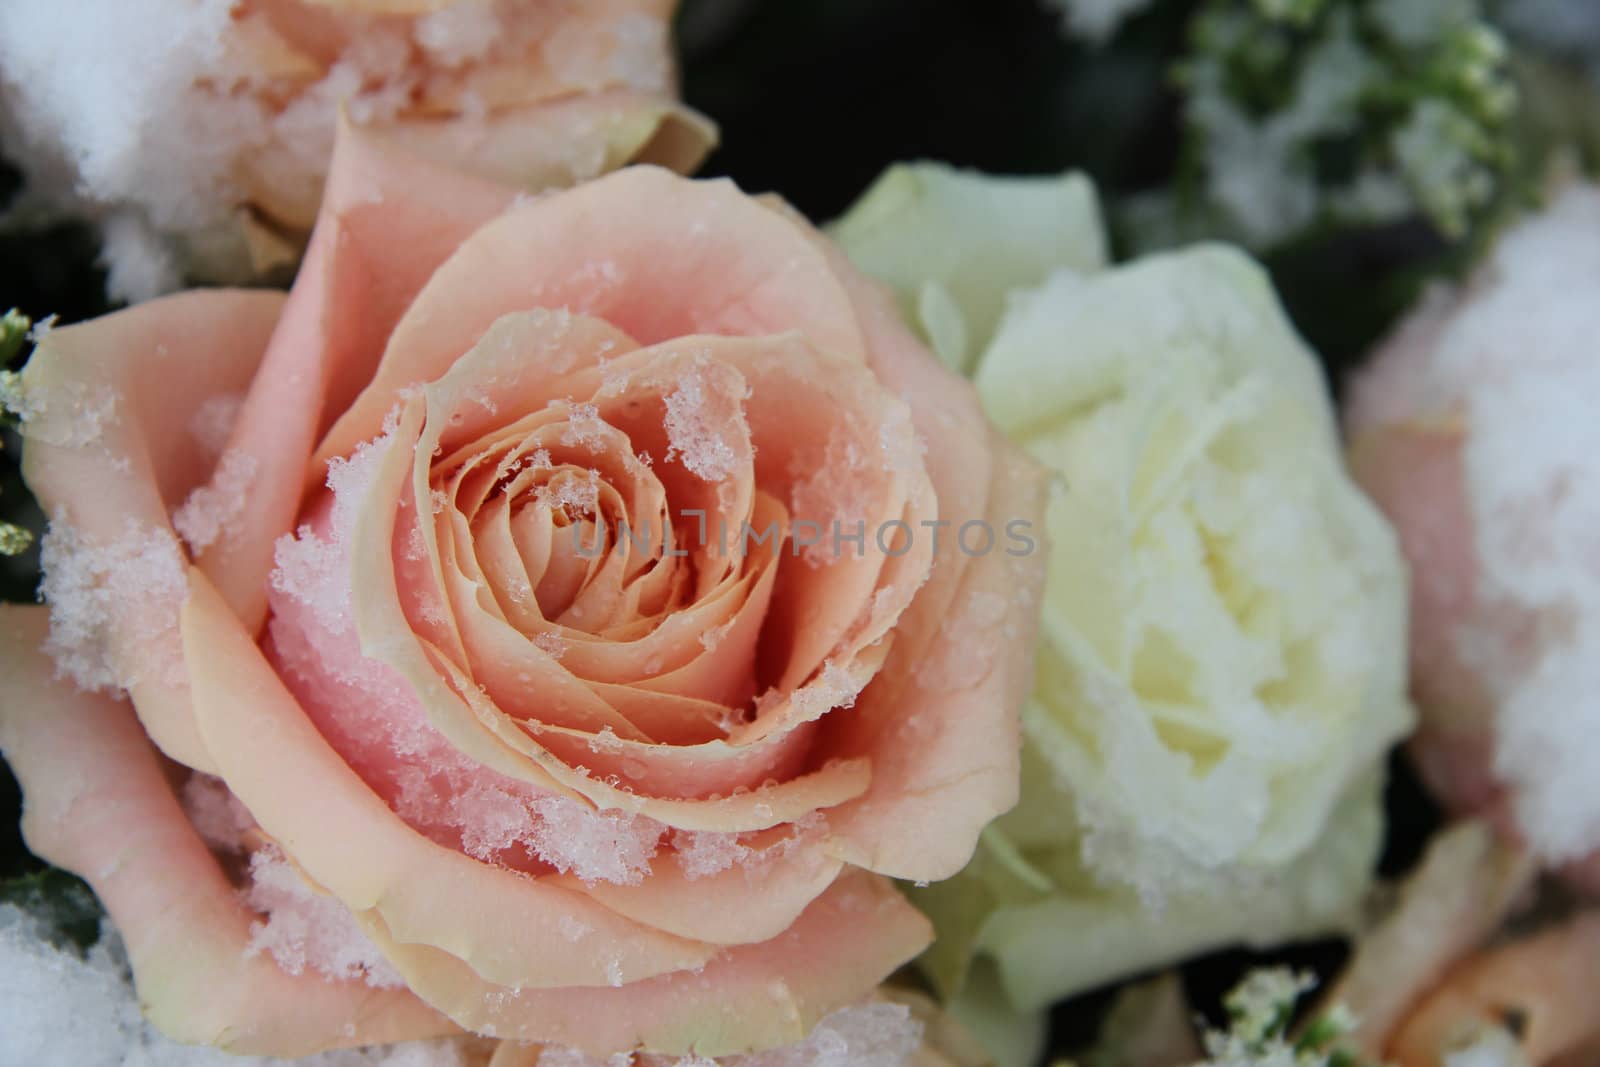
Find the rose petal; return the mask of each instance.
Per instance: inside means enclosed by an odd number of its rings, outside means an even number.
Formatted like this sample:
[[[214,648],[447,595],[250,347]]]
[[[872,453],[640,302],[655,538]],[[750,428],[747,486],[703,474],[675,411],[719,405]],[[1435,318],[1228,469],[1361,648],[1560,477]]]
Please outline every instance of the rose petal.
[[[473,172],[517,188],[538,191],[585,181],[629,163],[655,164],[683,174],[693,172],[717,141],[716,126],[692,110],[666,97],[619,88],[524,107],[499,109],[480,122],[443,122],[426,118],[398,120],[383,134],[414,155],[430,159],[469,160]]]
[[[839,856],[868,869],[915,881],[947,878],[967,863],[983,826],[1016,803],[1019,735],[1017,711],[1031,684],[1037,597],[1043,585],[1045,471],[990,429],[970,385],[950,373],[906,332],[886,291],[861,276],[836,249],[826,246],[836,272],[848,287],[868,341],[873,370],[886,387],[907,397],[925,450],[922,458],[939,499],[939,515],[957,531],[964,522],[983,519],[996,534],[994,550],[974,558],[945,544],[926,583],[897,624],[889,664],[860,698],[852,716],[824,719],[826,752],[846,756],[871,754],[874,782],[865,796],[829,814]],[[1026,522],[1040,544],[1029,554],[1011,556],[1001,536],[1015,519]]]
[[[48,333],[22,373],[23,390],[36,411],[25,420],[24,478],[54,522],[65,523],[92,546],[115,542],[132,528],[174,538],[169,514],[211,477],[216,458],[195,437],[206,402],[240,395],[252,379],[284,302],[279,293],[218,291],[181,294]],[[195,732],[182,679],[162,675],[139,680],[130,687],[146,730],[167,755],[199,770],[211,764]],[[170,640],[172,605],[154,596],[113,608],[117,616],[107,620],[111,661],[151,658],[147,645]],[[109,415],[96,423],[92,411],[110,403]],[[159,657],[180,664],[174,640],[170,656]],[[229,516],[223,527],[233,529],[243,520]],[[209,567],[214,555],[208,550],[199,556]]]
[[[792,689],[818,669],[866,611],[887,570],[905,570],[917,584],[932,559],[931,544],[916,524],[936,514],[937,506],[921,464],[886,449],[897,416],[905,418],[904,403],[858,365],[831,355],[807,338],[789,334],[770,338],[695,338],[681,343],[737,368],[751,386],[745,408],[756,447],[756,480],[765,492],[792,497],[791,529],[810,522],[823,529],[820,556],[796,559],[797,537],[783,562],[762,640],[775,659],[773,685],[782,690]],[[883,550],[878,534],[890,520],[903,520],[910,511],[910,548],[897,559]],[[861,524],[862,546],[834,540],[835,533],[852,533]]]
[[[320,482],[323,468],[310,464],[315,437],[369,380],[395,322],[436,268],[466,237],[512,202],[514,190],[402,156],[348,126],[341,126],[315,235],[228,446],[252,459],[257,479],[233,530],[225,532],[206,557],[206,572],[250,629],[257,629],[265,616],[267,579],[277,538],[292,529],[307,481]],[[382,401],[385,412],[396,402],[392,395]]]
[[[1410,674],[1413,696],[1421,708],[1448,709],[1448,714],[1426,716],[1408,746],[1429,787],[1452,812],[1511,815],[1508,795],[1494,774],[1494,718],[1497,706],[1480,675],[1464,661],[1457,637],[1478,612],[1478,557],[1463,457],[1466,426],[1457,418],[1435,423],[1403,421],[1361,429],[1352,441],[1348,456],[1352,475],[1391,521],[1406,559],[1428,563],[1410,568]],[[1513,610],[1508,605],[1497,610],[1503,626],[1510,624]],[[1364,396],[1377,396],[1369,387]]]
[[[1089,274],[1105,267],[1107,242],[1093,184],[1082,174],[1004,178],[955,170],[937,163],[912,163],[890,166],[828,230],[869,275],[889,282],[908,321],[917,321],[916,313],[929,299],[946,301],[958,327],[948,331],[928,330],[942,359],[957,372],[969,373],[1000,321],[1010,292],[1031,287],[1054,271],[1065,268]]]
[[[424,289],[395,330],[372,384],[341,418],[322,446],[322,456],[345,454],[359,441],[372,437],[399,388],[436,379],[502,315],[534,307],[567,308],[608,321],[646,345],[698,333],[759,335],[797,329],[821,349],[850,357],[864,352],[848,299],[822,255],[787,222],[749,200],[728,182],[693,182],[652,167],[630,168],[518,208],[469,237]]]
[[[626,981],[701,965],[714,954],[711,948],[632,924],[580,894],[480,862],[432,842],[403,824],[319,735],[254,643],[203,576],[193,570],[183,626],[201,732],[219,753],[219,773],[262,826],[309,875],[365,921],[377,920],[395,937],[409,944],[433,946],[465,961],[488,981],[532,989],[603,984],[620,973]],[[573,923],[588,928],[585,952],[572,952]]]
[[[8,682],[0,693],[0,746],[21,780],[26,800],[23,828],[29,847],[41,856],[88,879],[124,939],[143,1009],[163,1032],[180,1041],[218,1045],[244,1055],[298,1056],[334,1047],[439,1036],[456,1032],[454,1026],[405,990],[380,990],[358,981],[329,981],[314,972],[291,977],[267,956],[250,955],[252,914],[186,819],[159,761],[125,701],[84,693],[53,678],[40,647],[47,623],[41,607],[0,606],[0,670]]]
[[[686,938],[723,945],[738,945],[766,941],[787,931],[809,904],[834,882],[843,864],[826,856],[812,836],[768,844],[774,854],[747,862],[735,862],[723,872],[690,878],[679,863],[658,859],[649,878],[636,886],[600,882],[584,887],[572,875],[561,876],[554,881],[581,890],[607,907],[643,925]]]
[[[942,603],[930,594],[931,581],[902,618],[902,629],[931,612],[939,627],[919,650],[899,634],[887,665],[857,701],[851,716],[824,719],[822,750],[836,756],[871,755],[874,781],[866,796],[829,814],[838,856],[859,866],[905,879],[934,880],[949,877],[967,864],[983,826],[1015,805],[1018,793],[1018,711],[1032,681],[1032,606],[1042,586],[1043,552],[1015,557],[999,548],[975,559],[946,556],[965,563],[954,596]],[[1043,496],[1038,468],[995,436],[991,450],[996,462],[986,520],[997,530],[1018,516],[1040,515]]]
[[[699,970],[606,988],[518,990],[489,988],[460,962],[435,949],[395,943],[378,921],[365,922],[369,936],[391,953],[406,980],[468,1029],[500,1037],[551,1042],[605,1055],[641,1048],[676,1055],[723,1056],[798,1042],[824,1015],[864,997],[889,973],[916,954],[931,939],[927,922],[886,881],[856,870],[845,873],[782,935],[763,943],[731,948]]]

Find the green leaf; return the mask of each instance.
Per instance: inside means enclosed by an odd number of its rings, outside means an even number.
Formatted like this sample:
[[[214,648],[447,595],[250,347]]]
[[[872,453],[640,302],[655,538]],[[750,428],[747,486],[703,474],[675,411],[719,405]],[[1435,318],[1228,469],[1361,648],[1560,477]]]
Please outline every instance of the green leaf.
[[[32,326],[31,320],[13,307],[0,318],[0,367],[9,366],[19,354]]]

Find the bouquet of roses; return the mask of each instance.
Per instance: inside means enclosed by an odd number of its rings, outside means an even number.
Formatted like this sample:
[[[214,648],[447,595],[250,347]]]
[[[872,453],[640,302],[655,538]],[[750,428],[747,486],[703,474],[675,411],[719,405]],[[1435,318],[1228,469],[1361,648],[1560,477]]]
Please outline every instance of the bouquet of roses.
[[[1600,1055],[1600,801],[1596,794],[1600,588],[1600,185],[1600,23],[1580,0],[1157,0],[787,4],[770,0],[266,0],[8,0],[0,10],[0,154],[5,160],[0,486],[0,747],[9,771],[0,839],[0,1065],[434,1067],[1582,1066]]]

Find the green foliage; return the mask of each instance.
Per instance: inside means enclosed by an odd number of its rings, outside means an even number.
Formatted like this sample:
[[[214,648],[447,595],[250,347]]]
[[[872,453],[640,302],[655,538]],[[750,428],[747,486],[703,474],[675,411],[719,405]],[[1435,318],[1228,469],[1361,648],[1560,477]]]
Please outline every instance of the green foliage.
[[[1353,1031],[1355,1020],[1340,1006],[1306,1021],[1296,1037],[1292,1028],[1297,1003],[1303,994],[1317,984],[1310,975],[1294,973],[1284,967],[1253,970],[1223,999],[1230,1023],[1227,1032],[1209,1032],[1204,1039],[1209,1060],[1199,1067],[1372,1067],[1340,1044]]]
[[[1258,250],[1270,250],[1320,230],[1386,225],[1419,215],[1451,241],[1464,238],[1497,201],[1516,163],[1513,128],[1519,104],[1505,43],[1469,0],[1205,0],[1190,21],[1188,47],[1173,72],[1182,100],[1183,155],[1173,188],[1142,199],[1131,211],[1130,225],[1138,245],[1167,245],[1205,236],[1224,236]]]
[[[31,320],[14,307],[0,318],[0,367],[8,367],[21,352],[32,326]]]
[[[0,426],[14,424],[16,420],[15,412],[20,406],[20,390],[16,373],[7,368],[19,358],[28,340],[32,327],[32,321],[14,308],[0,316]],[[17,556],[27,551],[33,545],[33,536],[30,531],[16,524],[0,520],[0,556]]]

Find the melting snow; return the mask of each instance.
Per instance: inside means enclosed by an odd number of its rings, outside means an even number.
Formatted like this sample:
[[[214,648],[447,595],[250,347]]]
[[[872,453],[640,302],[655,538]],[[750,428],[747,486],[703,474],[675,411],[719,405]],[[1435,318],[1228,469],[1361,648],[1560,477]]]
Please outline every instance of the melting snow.
[[[258,468],[255,457],[243,451],[231,450],[223,455],[210,482],[195,489],[172,517],[173,525],[195,554],[215,543],[223,534],[238,534],[237,523],[245,508]]]
[[[240,394],[222,394],[209,398],[198,406],[191,417],[188,429],[191,435],[207,455],[219,456],[227,444],[244,403],[244,396]]]
[[[186,561],[175,537],[166,529],[129,522],[121,535],[108,542],[91,541],[64,521],[52,521],[41,545],[41,596],[50,606],[50,634],[45,647],[56,662],[58,673],[88,691],[129,687],[159,671],[162,678],[181,678],[181,651],[176,646],[177,614],[187,593]]]
[[[406,983],[359,928],[350,912],[335,898],[313,890],[275,847],[265,847],[252,854],[246,900],[251,907],[266,917],[252,925],[249,955],[268,953],[288,974],[301,975],[308,967],[331,980],[362,979],[377,988],[400,988]]]
[[[0,1064],[69,1064],[73,1067],[288,1067],[291,1062],[297,1067],[466,1067],[470,1061],[461,1043],[453,1041],[410,1043],[380,1048],[331,1051],[292,1061],[235,1055],[212,1047],[182,1045],[165,1038],[143,1017],[131,980],[123,942],[107,922],[100,940],[83,955],[51,944],[43,927],[32,916],[13,905],[0,905],[0,974],[5,974],[6,1016],[0,1031]]]
[[[665,828],[651,819],[627,813],[595,811],[583,803],[540,790],[483,767],[456,749],[430,722],[414,691],[392,668],[363,655],[349,618],[350,586],[348,537],[353,518],[340,515],[348,494],[359,496],[364,482],[356,458],[329,477],[335,492],[334,514],[325,539],[303,530],[300,539],[281,543],[270,598],[274,616],[269,625],[274,653],[296,691],[330,741],[411,825],[444,839],[454,839],[467,853],[486,862],[506,862],[525,852],[583,879],[635,884],[647,874]]]
[[[697,366],[685,373],[665,398],[666,411],[665,424],[669,442],[668,460],[676,458],[693,474],[705,481],[716,482],[726,479],[738,469],[740,456],[732,438],[743,419],[740,401],[708,381],[704,370]]]
[[[1570,859],[1600,846],[1600,792],[1592,788],[1600,769],[1600,706],[1591,697],[1600,686],[1600,480],[1593,465],[1600,452],[1600,422],[1593,414],[1594,399],[1600,396],[1600,368],[1591,339],[1600,334],[1600,306],[1592,297],[1600,277],[1600,188],[1576,185],[1559,197],[1546,212],[1506,234],[1453,318],[1445,322],[1429,355],[1421,400],[1433,411],[1464,405],[1467,434],[1463,460],[1480,565],[1478,600],[1493,607],[1488,626],[1464,628],[1458,635],[1463,653],[1500,690],[1496,771],[1511,785],[1518,819],[1534,848],[1549,859]],[[1526,632],[1511,621],[1519,612],[1540,621],[1531,661]]]

